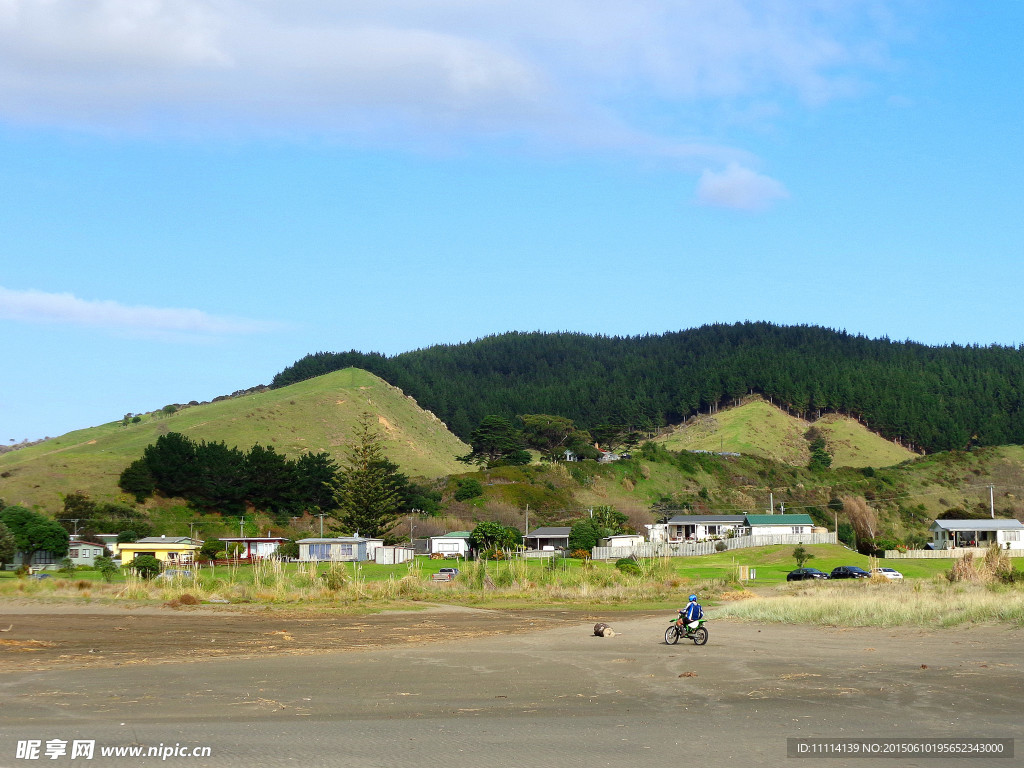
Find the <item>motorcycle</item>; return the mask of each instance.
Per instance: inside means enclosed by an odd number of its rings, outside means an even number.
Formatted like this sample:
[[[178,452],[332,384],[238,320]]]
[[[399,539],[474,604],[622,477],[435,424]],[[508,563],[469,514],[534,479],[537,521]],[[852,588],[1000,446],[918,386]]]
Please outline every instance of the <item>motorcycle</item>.
[[[685,624],[681,627],[676,625],[676,619],[670,620],[670,626],[666,629],[665,636],[665,642],[671,645],[675,644],[681,639],[688,639],[693,641],[695,645],[701,646],[707,643],[708,639],[708,629],[704,626],[706,619],[702,618],[697,620],[697,626],[692,628]]]

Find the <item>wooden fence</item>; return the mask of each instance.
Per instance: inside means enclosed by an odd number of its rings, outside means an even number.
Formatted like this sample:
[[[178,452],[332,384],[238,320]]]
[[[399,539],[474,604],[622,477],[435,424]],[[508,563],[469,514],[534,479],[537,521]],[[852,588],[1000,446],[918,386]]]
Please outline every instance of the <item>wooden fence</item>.
[[[722,551],[776,545],[785,545],[836,544],[837,540],[835,533],[811,533],[807,534],[792,534],[741,536],[714,541],[665,543],[647,543],[625,547],[595,547],[592,551],[592,558],[596,560],[611,560],[626,557],[648,558],[653,557],[683,557],[713,554],[719,550],[717,545],[724,544]]]

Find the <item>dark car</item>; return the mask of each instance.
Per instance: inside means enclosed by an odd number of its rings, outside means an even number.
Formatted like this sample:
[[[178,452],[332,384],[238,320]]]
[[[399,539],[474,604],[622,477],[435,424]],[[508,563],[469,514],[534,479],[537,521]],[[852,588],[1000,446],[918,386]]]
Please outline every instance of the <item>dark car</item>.
[[[788,573],[786,577],[787,581],[796,581],[812,579],[828,579],[829,575],[815,568],[799,568]]]
[[[862,568],[855,566],[841,566],[833,569],[829,577],[831,579],[862,578],[870,578],[870,574]]]

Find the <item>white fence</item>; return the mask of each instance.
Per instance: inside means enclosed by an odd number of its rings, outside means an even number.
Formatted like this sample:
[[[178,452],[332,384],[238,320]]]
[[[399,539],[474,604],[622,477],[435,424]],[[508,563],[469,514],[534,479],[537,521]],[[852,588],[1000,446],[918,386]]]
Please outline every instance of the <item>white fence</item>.
[[[719,551],[715,546],[721,543],[725,545],[724,551],[746,548],[776,545],[837,544],[836,533],[810,533],[808,534],[792,534],[741,536],[714,541],[667,543],[648,543],[626,547],[595,547],[592,551],[592,558],[596,560],[608,560],[629,557],[643,558],[658,557],[681,557],[707,555]]]
[[[885,551],[885,559],[958,559],[972,553],[976,558],[983,558],[989,550],[984,547],[958,547],[953,549],[933,550],[909,550],[905,552],[890,550]],[[1012,557],[1024,557],[1024,550],[1018,549],[1003,550],[1003,554]]]

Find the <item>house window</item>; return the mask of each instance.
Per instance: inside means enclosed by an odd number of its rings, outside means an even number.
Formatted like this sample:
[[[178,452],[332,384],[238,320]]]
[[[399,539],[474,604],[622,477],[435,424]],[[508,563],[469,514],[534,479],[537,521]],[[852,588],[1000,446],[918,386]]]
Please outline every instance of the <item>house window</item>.
[[[340,556],[344,557],[348,557],[352,556],[353,552],[352,548],[353,544],[339,544],[339,550]]]
[[[802,533],[803,533],[803,527],[801,526],[792,526],[791,530],[792,534],[796,534],[798,535]]]
[[[69,558],[75,558],[79,557],[79,550],[77,549],[70,549],[68,555]]]
[[[330,560],[330,545],[325,543],[321,544],[309,544],[309,558],[312,560]]]
[[[1020,541],[1020,531],[1006,531],[1004,540],[1010,542],[1015,542]]]

